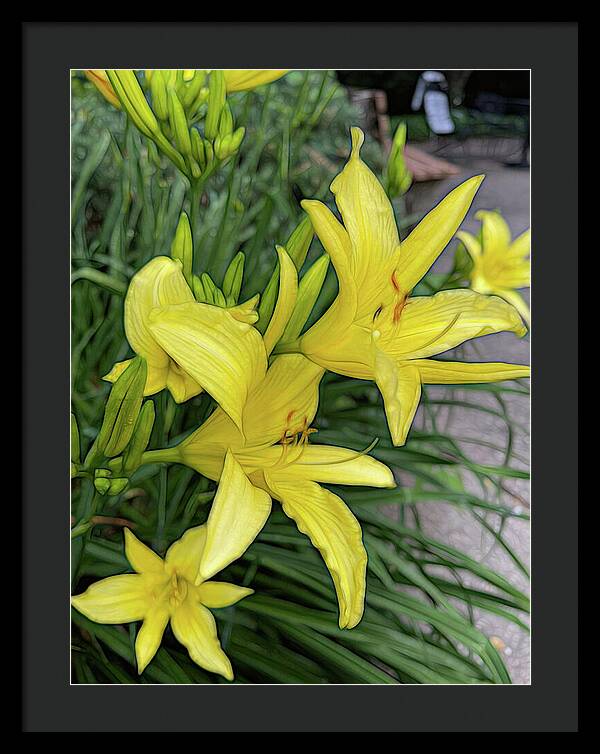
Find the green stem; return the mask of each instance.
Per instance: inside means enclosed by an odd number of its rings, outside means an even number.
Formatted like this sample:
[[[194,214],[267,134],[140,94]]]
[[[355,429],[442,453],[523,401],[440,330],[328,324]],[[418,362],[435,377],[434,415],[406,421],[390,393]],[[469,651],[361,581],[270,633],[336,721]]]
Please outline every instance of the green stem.
[[[141,465],[157,463],[181,463],[179,452],[175,446],[174,448],[167,448],[147,451],[142,454]]]
[[[198,179],[191,181],[190,204],[190,219],[194,248],[196,247],[197,229],[199,225],[200,209],[200,205],[202,194],[206,180],[205,176],[202,176]]]
[[[301,353],[300,340],[298,337],[298,339],[282,343],[281,342],[276,345],[273,350],[273,355],[287,353]]]

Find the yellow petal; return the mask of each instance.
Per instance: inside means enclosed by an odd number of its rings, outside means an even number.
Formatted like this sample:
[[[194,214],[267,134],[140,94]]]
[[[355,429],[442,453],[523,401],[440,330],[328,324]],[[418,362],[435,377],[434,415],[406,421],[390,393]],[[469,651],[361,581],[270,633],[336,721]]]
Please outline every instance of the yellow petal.
[[[166,368],[169,363],[169,357],[156,341],[149,328],[150,314],[155,308],[195,301],[194,297],[185,280],[180,262],[160,255],[152,260],[131,278],[124,305],[124,319],[126,336],[133,350],[146,359],[149,368]]]
[[[118,624],[141,620],[148,611],[151,605],[151,599],[148,580],[143,576],[136,574],[124,574],[110,577],[94,583],[83,594],[72,597],[71,602],[76,609],[92,621],[107,624]]]
[[[347,231],[325,204],[316,200],[302,200],[301,205],[308,215],[315,232],[332,261],[340,284],[340,295],[347,295],[346,289],[355,289],[352,271],[352,243]]]
[[[529,307],[521,295],[517,291],[509,289],[499,289],[495,291],[495,293],[511,304],[519,313],[529,329],[531,322],[531,316]]]
[[[244,302],[235,306],[226,308],[227,310],[235,319],[248,324],[254,324],[259,320],[259,315],[256,309],[260,300],[260,294],[257,294]]]
[[[198,583],[207,579],[224,568],[243,554],[256,537],[265,524],[271,509],[271,500],[268,494],[251,483],[232,453],[228,451],[226,457],[218,489],[212,505],[206,526],[207,530],[206,543],[196,575]]]
[[[175,363],[171,361],[167,372],[166,385],[176,403],[182,403],[203,392],[203,388],[191,377]]]
[[[275,358],[266,375],[265,379],[255,387],[244,410],[244,424],[247,425],[246,446],[270,445],[280,440],[286,431],[299,431],[305,423],[309,426],[317,411],[319,392],[319,386],[324,370],[300,354],[283,354]]]
[[[212,608],[220,608],[227,607],[236,603],[243,598],[252,594],[254,590],[225,582],[206,581],[196,587],[196,593],[201,602],[207,607]]]
[[[363,325],[353,324],[340,333],[334,342],[330,342],[325,324],[331,321],[328,317],[329,313],[335,313],[335,301],[326,314],[303,337],[301,341],[302,352],[310,359],[324,368],[336,373],[359,379],[373,379],[372,337],[370,328]]]
[[[298,288],[298,277],[295,265],[283,247],[276,246],[279,262],[279,289],[277,301],[271,319],[264,335],[264,346],[268,355],[270,354],[283,333],[296,304]]]
[[[511,242],[511,236],[510,229],[506,222],[500,213],[494,211],[480,210],[474,216],[482,222],[482,245],[484,254],[499,255],[503,255],[508,248]]]
[[[171,365],[163,368],[147,367],[147,377],[144,392],[145,396],[153,395],[166,387]],[[113,367],[109,373],[105,375],[102,379],[114,383],[130,364],[134,359],[128,359],[121,362],[117,362]]]
[[[284,471],[265,475],[267,482],[282,505],[284,512],[295,521],[300,531],[308,535],[312,543],[320,552],[331,574],[339,603],[339,628],[351,628],[357,625],[363,615],[366,578],[367,555],[362,542],[362,532],[357,520],[341,498],[314,482],[301,482],[287,478]]]
[[[270,83],[278,79],[290,71],[287,69],[273,69],[241,70],[231,69],[223,71],[227,92],[247,91],[255,88],[263,84]]]
[[[189,582],[193,584],[196,578],[203,553],[205,549],[207,534],[207,525],[201,525],[187,530],[180,539],[174,542],[169,548],[166,554],[165,561],[169,568],[175,570]]]
[[[164,573],[164,562],[157,554],[143,543],[132,533],[130,529],[124,528],[125,548],[125,553],[128,561],[132,568],[138,573],[153,573],[161,575]]]
[[[192,660],[201,667],[211,672],[217,673],[229,680],[233,680],[233,671],[229,660],[221,648],[218,638],[215,620],[209,611],[200,604],[195,603],[191,598],[191,592],[189,597],[180,606],[174,610],[171,621],[173,632],[178,641],[186,647]]]
[[[150,328],[152,335],[164,350],[182,369],[214,398],[232,419],[238,427],[242,427],[242,411],[252,386],[264,376],[266,369],[266,356],[263,342],[257,330],[251,326],[236,320],[225,310],[219,307],[200,303],[190,303],[154,309],[150,318]]]
[[[169,612],[164,605],[159,605],[152,608],[145,617],[142,625],[138,631],[135,644],[135,648],[138,670],[138,674],[142,673],[153,658],[160,647],[163,635],[169,620]]]
[[[316,234],[331,258],[338,280],[339,291],[335,301],[327,311],[307,332],[302,339],[302,348],[305,353],[320,352],[328,349],[328,344],[336,342],[355,319],[358,303],[357,292],[352,270],[352,245],[347,231],[323,203],[313,200],[306,200],[301,203],[310,219]]]
[[[396,486],[392,472],[387,466],[373,458],[360,452],[339,447],[315,444],[310,443],[297,452],[290,449],[289,457],[298,458],[285,467],[286,478],[332,484],[362,485],[377,487],[392,488]],[[262,452],[262,458],[266,467],[273,466],[281,457],[281,446],[274,446]]]
[[[456,236],[463,244],[474,262],[480,258],[482,252],[480,243],[477,238],[468,232],[457,231]]]
[[[486,264],[484,260],[482,273],[490,289],[489,293],[495,293],[503,297],[503,291],[507,289],[513,289],[529,287],[530,283],[530,260],[521,260],[520,258],[507,256],[508,252],[505,249],[505,254],[502,264]]]
[[[410,234],[401,244],[398,253],[396,276],[399,285],[404,293],[408,294],[427,272],[455,234],[465,216],[484,177],[480,175],[469,179],[450,192],[434,209],[430,211]]]
[[[531,248],[531,233],[529,229],[515,239],[509,247],[509,253],[511,256],[515,256],[519,258],[524,258],[529,255]]]
[[[235,452],[241,451],[245,445],[245,440],[231,419],[222,409],[217,408],[206,421],[200,427],[177,446],[180,462],[216,482],[220,479],[227,450],[229,447]]]
[[[134,359],[128,359],[120,362],[116,362],[112,368],[102,379],[111,382],[115,382],[131,363]]]
[[[404,444],[419,404],[421,393],[421,381],[419,371],[411,364],[398,364],[377,349],[375,367],[375,379],[384,401],[384,407],[388,425],[393,444],[397,446]]]
[[[499,362],[477,363],[468,363],[438,360],[425,359],[412,361],[411,364],[419,370],[421,381],[425,384],[463,384],[484,383],[522,378],[530,376],[530,367],[525,365],[518,365]]]
[[[398,246],[399,240],[393,209],[385,191],[373,173],[360,158],[360,149],[364,140],[364,133],[354,126],[351,130],[352,142],[352,149],[350,158],[341,173],[332,182],[331,186],[346,229],[352,242],[352,250],[354,274],[358,287],[368,277],[373,277],[373,270],[382,267]]]
[[[424,358],[449,350],[470,339],[503,331],[513,331],[519,336],[525,335],[526,329],[515,308],[499,297],[483,295],[467,289],[441,291],[433,296],[416,297],[409,299],[402,312],[397,329],[382,334],[381,348],[395,357],[403,359]]]

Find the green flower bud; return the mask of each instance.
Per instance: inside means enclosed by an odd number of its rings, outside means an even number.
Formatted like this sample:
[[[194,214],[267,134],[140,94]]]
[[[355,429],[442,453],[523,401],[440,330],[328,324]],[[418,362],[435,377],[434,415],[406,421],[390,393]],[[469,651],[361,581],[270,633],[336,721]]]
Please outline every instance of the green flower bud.
[[[145,97],[139,82],[134,72],[130,70],[106,70],[111,84],[129,118],[144,135],[153,140],[163,152],[183,173],[187,175],[187,167],[182,156],[170,143],[163,133],[156,118]],[[151,76],[151,81],[155,76]]]
[[[107,70],[107,74],[112,85],[127,114],[139,130],[147,136],[151,137],[160,131],[156,118],[145,97],[135,74],[132,70]]]
[[[386,169],[386,181],[388,194],[391,198],[402,195],[408,191],[412,182],[412,175],[405,164],[404,151],[406,140],[406,124],[402,121],[398,126],[395,133]]]
[[[181,260],[183,270],[183,274],[188,285],[192,288],[193,249],[192,233],[189,219],[186,213],[182,211],[177,227],[174,239],[171,248],[171,258]]]
[[[108,492],[112,496],[120,494],[128,486],[129,482],[129,478],[117,478],[109,481]]]
[[[102,495],[106,495],[109,491],[111,487],[111,481],[106,478],[98,478],[94,480],[94,486],[98,493]]]
[[[195,127],[191,131],[192,153],[201,170],[204,170],[206,165],[206,157],[203,140],[199,132]]]
[[[216,304],[216,292],[217,288],[212,279],[208,273],[202,273],[201,278],[207,303]]]
[[[131,438],[141,406],[147,375],[147,369],[145,360],[137,356],[114,383],[108,398],[103,421],[98,437],[98,450],[108,457],[118,456],[125,448]]]
[[[184,109],[174,89],[170,89],[168,93],[169,97],[169,119],[174,135],[174,140],[177,147],[183,155],[192,156],[192,146],[190,134]]]
[[[192,156],[188,156],[187,160],[190,166],[191,174],[194,179],[200,178],[202,174],[202,170],[196,161]]]
[[[229,136],[233,131],[233,116],[230,108],[226,102],[225,103],[221,112],[221,116],[219,122],[219,136],[224,137]]]
[[[143,405],[138,418],[131,441],[127,447],[124,455],[123,472],[129,476],[141,465],[142,454],[146,449],[149,442],[153,427],[155,418],[155,408],[152,400],[148,400]]]
[[[329,265],[329,258],[328,254],[323,254],[310,267],[300,281],[296,304],[281,338],[282,342],[291,341],[297,339],[307,321],[321,291]]]
[[[203,303],[207,303],[207,298],[201,278],[197,275],[193,275],[193,289],[194,295],[197,301]]]
[[[231,261],[224,276],[222,288],[224,294],[227,300],[229,305],[237,304],[242,284],[245,260],[244,254],[240,251]]]
[[[310,219],[306,215],[292,233],[285,248],[299,272],[304,262],[313,238],[314,232]],[[256,325],[260,332],[264,333],[272,315],[277,297],[279,282],[279,264],[275,269],[261,296],[259,308],[259,319]]]
[[[163,74],[161,70],[155,71],[150,80],[150,90],[152,98],[152,105],[155,112],[159,119],[163,120],[167,120],[169,116],[169,111],[167,90]]]
[[[239,148],[244,137],[245,133],[245,127],[239,127],[231,136],[231,141],[229,145],[230,153],[231,154],[235,153]]]
[[[203,86],[205,79],[205,75],[203,71],[194,71],[193,78],[184,86],[180,92],[180,98],[184,107],[187,109],[191,108],[199,94]]]
[[[77,421],[75,415],[71,412],[71,460],[75,463],[80,463],[80,456],[81,452],[80,447],[80,440],[78,426]]]
[[[108,468],[112,474],[121,472],[123,468],[123,456],[118,456],[118,457],[110,459],[107,464]]]
[[[206,161],[207,166],[213,162],[214,158],[214,151],[212,143],[206,139],[204,141],[204,146]]]
[[[208,108],[205,123],[205,137],[209,140],[214,140],[217,135],[222,110],[226,100],[226,85],[223,71],[219,70],[212,70],[209,75],[209,85]]]

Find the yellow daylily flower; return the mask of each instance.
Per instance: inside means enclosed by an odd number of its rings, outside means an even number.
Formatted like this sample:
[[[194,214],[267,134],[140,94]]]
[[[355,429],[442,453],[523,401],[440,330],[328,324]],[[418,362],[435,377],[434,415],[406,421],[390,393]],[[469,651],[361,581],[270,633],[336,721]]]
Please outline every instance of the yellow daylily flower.
[[[87,78],[91,81],[110,104],[119,109],[121,106],[118,98],[108,78],[107,72],[103,69],[86,69],[84,72]]]
[[[146,453],[147,458],[182,463],[220,483],[207,523],[207,546],[200,563],[200,575],[204,579],[244,553],[263,527],[270,513],[272,497],[281,502],[284,511],[320,552],[332,576],[339,604],[339,626],[350,629],[360,621],[364,606],[367,555],[363,545],[360,524],[340,497],[324,488],[318,483],[395,487],[393,474],[384,464],[362,453],[338,447],[308,443],[308,438],[315,430],[310,428],[318,403],[318,388],[324,369],[299,354],[285,354],[274,359],[265,377],[250,394],[243,413],[244,437],[224,411],[218,408],[200,428],[174,448]]]
[[[158,650],[165,630],[169,621],[176,639],[185,646],[194,662],[208,671],[220,674],[231,681],[234,676],[230,661],[220,646],[215,620],[208,609],[226,607],[253,593],[252,589],[237,586],[233,584],[198,578],[199,562],[207,550],[207,526],[203,525],[188,530],[168,550],[164,560],[135,537],[129,529],[124,530],[126,556],[135,573],[113,576],[94,583],[82,594],[72,597],[72,605],[90,620],[104,624],[118,624],[143,621],[135,642],[135,651],[139,675],[143,672]]]
[[[527,331],[515,308],[500,298],[466,290],[443,291],[433,296],[410,297],[412,290],[455,234],[484,176],[472,177],[452,191],[418,225],[404,241],[400,243],[392,206],[382,186],[359,156],[364,137],[360,129],[352,128],[352,152],[347,164],[331,185],[344,225],[321,201],[305,200],[302,204],[334,265],[339,280],[339,293],[329,310],[295,343],[281,345],[279,352],[299,350],[314,362],[332,371],[355,378],[375,380],[383,396],[386,415],[393,443],[401,446],[405,441],[420,399],[422,384],[486,382],[528,376],[530,367],[501,363],[465,363],[434,360],[430,357],[453,348],[469,339],[506,330],[522,335]]]
[[[227,92],[247,91],[255,88],[263,84],[270,83],[280,78],[290,71],[287,69],[256,69],[242,70],[231,69],[227,70],[223,70]]]
[[[144,395],[151,395],[167,387],[177,402],[182,402],[205,390],[216,400],[240,428],[242,410],[251,386],[265,375],[267,363],[265,347],[259,332],[247,322],[257,318],[243,306],[227,309],[196,301],[183,275],[181,261],[159,256],[151,260],[131,279],[124,303],[125,332],[132,349],[146,360],[148,373]],[[117,364],[104,379],[114,382],[130,362],[126,361]]]
[[[530,286],[530,262],[529,258],[531,243],[530,230],[525,231],[513,241],[510,230],[506,222],[498,212],[481,210],[474,216],[482,222],[481,240],[469,233],[460,230],[456,235],[463,243],[473,262],[473,266],[470,275],[471,289],[483,294],[495,294],[506,300],[518,310],[529,327],[530,323],[530,310],[523,298],[516,290]]]

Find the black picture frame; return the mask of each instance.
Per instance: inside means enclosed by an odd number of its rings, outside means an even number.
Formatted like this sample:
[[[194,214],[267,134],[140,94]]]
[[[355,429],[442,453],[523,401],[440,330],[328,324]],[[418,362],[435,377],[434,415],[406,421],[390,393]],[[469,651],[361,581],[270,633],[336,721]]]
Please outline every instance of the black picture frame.
[[[578,29],[577,23],[439,22],[289,22],[22,22],[23,172],[23,587],[23,732],[575,732],[578,726],[577,657],[577,398],[578,72],[577,63]],[[532,401],[532,683],[528,686],[468,687],[422,686],[245,686],[149,687],[69,685],[69,584],[68,477],[70,353],[69,330],[69,124],[70,68],[117,67],[191,67],[201,53],[205,67],[350,68],[466,68],[529,68],[532,73],[531,139],[533,258]],[[554,594],[555,584],[562,583],[559,611]],[[558,92],[562,117],[556,122]]]

